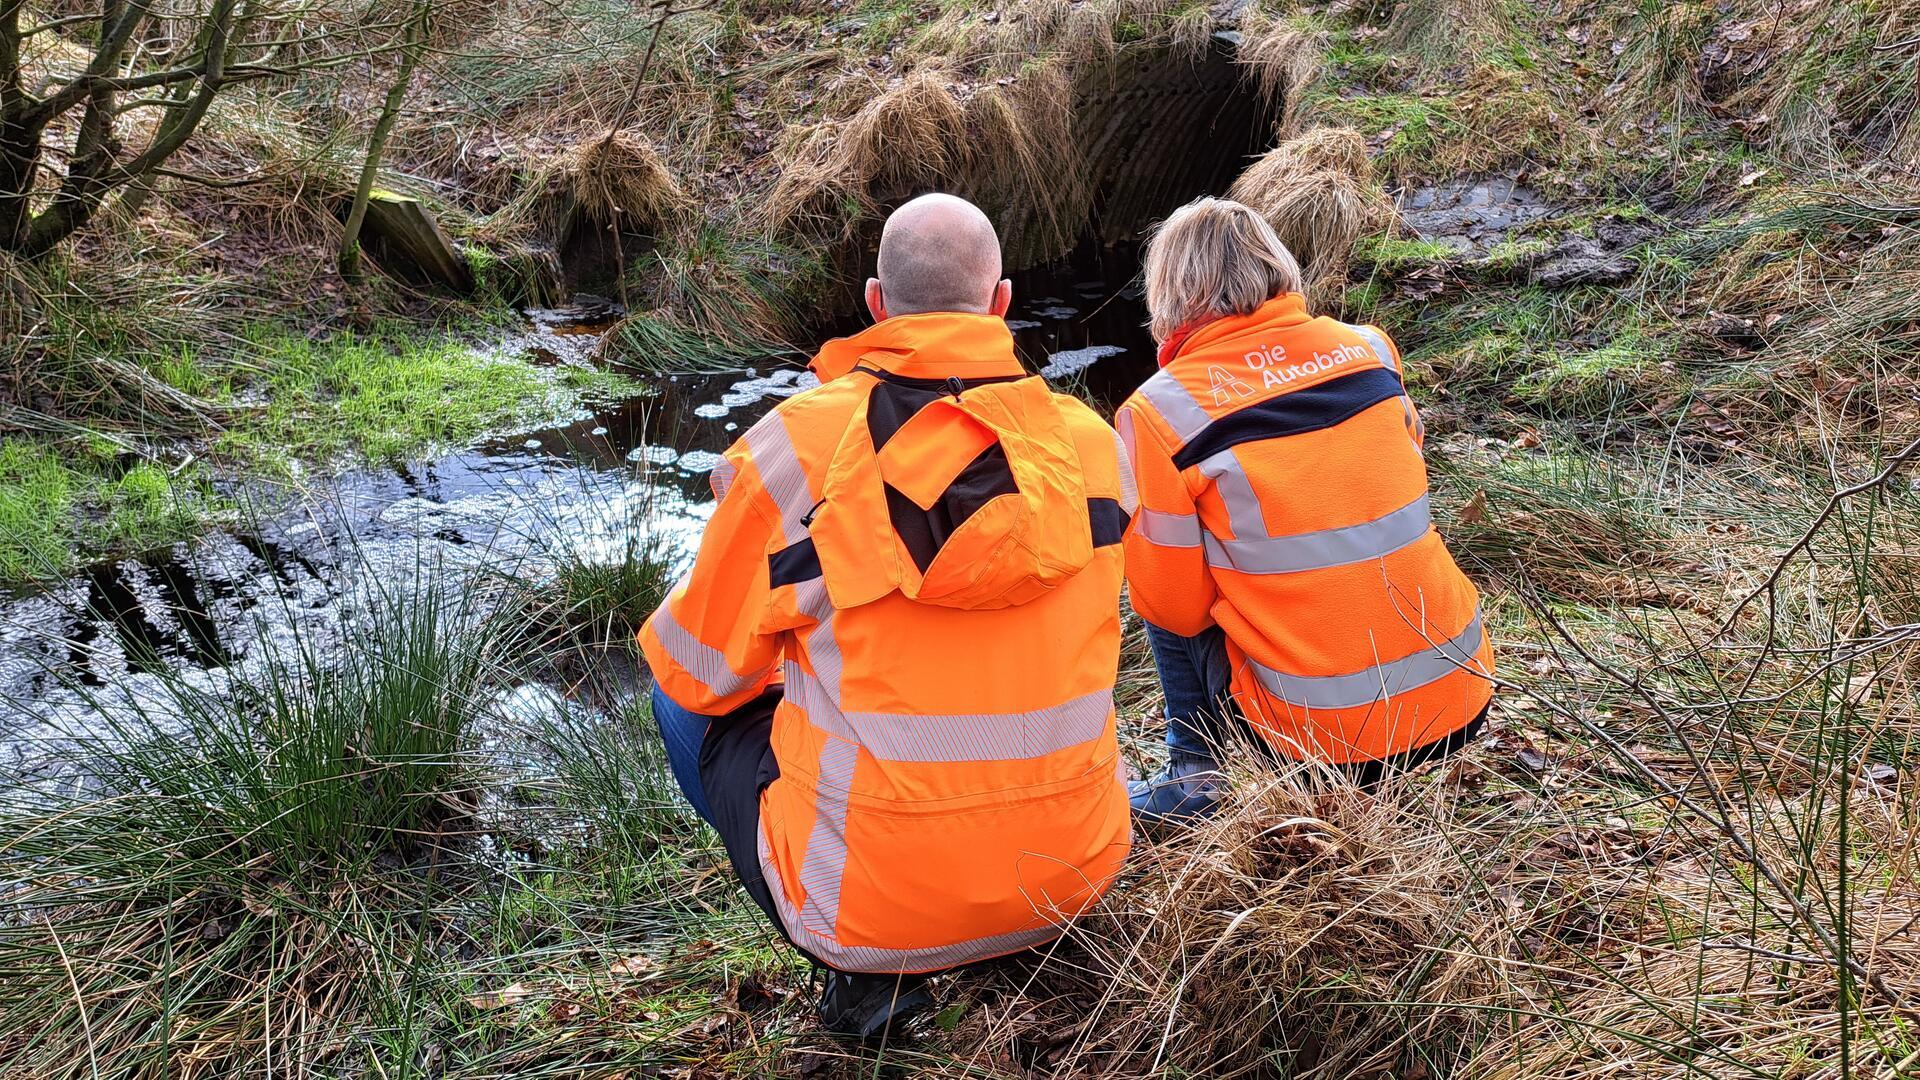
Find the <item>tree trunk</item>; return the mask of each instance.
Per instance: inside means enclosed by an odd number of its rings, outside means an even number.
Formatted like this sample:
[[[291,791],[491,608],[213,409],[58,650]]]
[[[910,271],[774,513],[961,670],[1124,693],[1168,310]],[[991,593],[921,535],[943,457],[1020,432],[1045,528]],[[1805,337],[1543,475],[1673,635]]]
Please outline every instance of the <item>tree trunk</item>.
[[[387,142],[396,123],[409,90],[414,71],[428,36],[432,0],[420,0],[401,59],[399,70],[386,98],[370,138],[367,152],[344,228],[338,255],[338,267],[342,278],[353,284],[360,281],[361,233]]]
[[[37,175],[42,129],[0,115],[0,250],[15,250],[24,241],[31,210],[31,197]]]
[[[0,0],[0,250],[12,250],[23,237],[30,210],[30,199],[37,172],[44,124],[33,124],[28,114],[30,101],[22,86],[22,43],[20,22],[25,0]]]
[[[197,67],[163,82],[190,81],[198,88],[168,106],[145,150],[123,162],[112,124],[117,105],[116,83],[131,35],[147,14],[147,4],[108,0],[101,18],[101,41],[86,73],[45,98],[33,99],[20,91],[18,67],[18,0],[0,0],[0,247],[32,260],[47,254],[92,219],[109,193],[158,169],[194,133],[218,93],[228,84],[227,57],[237,33],[248,20],[238,16],[239,0],[216,0],[202,25]],[[55,116],[83,102],[85,110],[66,176],[44,211],[31,213],[33,183],[46,127]]]

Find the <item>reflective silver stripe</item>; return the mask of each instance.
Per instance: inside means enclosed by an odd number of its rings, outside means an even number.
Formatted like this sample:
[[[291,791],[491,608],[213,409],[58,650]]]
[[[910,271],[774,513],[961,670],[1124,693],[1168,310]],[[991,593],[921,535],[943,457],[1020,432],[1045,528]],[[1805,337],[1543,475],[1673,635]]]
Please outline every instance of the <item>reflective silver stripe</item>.
[[[1397,373],[1401,370],[1394,353],[1383,334],[1369,326],[1350,324],[1345,324],[1365,340],[1383,366]]]
[[[1161,370],[1150,377],[1142,384],[1137,392],[1154,406],[1156,410],[1174,433],[1183,443],[1191,441],[1211,422],[1210,416],[1181,383],[1166,370]]]
[[[1138,534],[1158,546],[1188,548],[1201,546],[1203,537],[1201,524],[1197,515],[1166,513],[1143,508],[1135,518]]]
[[[785,668],[786,694],[807,713],[810,722],[836,739],[864,748],[875,760],[924,763],[1027,760],[1083,744],[1102,736],[1114,711],[1111,690],[1097,692],[1049,708],[1027,712],[988,714],[900,714],[869,712],[842,712],[821,682],[791,662]]]
[[[785,542],[792,545],[808,535],[803,520],[813,507],[814,501],[807,477],[800,465],[781,412],[776,410],[753,425],[743,437],[764,487],[778,509]]]
[[[798,882],[806,895],[797,920],[785,925],[797,925],[816,935],[836,936],[840,894],[847,858],[845,829],[859,747],[831,736],[823,743],[815,779],[815,820],[798,874]]]
[[[795,907],[788,898],[768,844],[764,828],[757,837],[762,870],[783,925],[796,944],[815,957],[840,970],[866,972],[924,971],[953,967],[1043,944],[1060,936],[1066,920],[1002,934],[943,945],[899,949],[842,945],[831,931],[823,934],[813,928],[829,913],[817,906],[810,891],[805,906],[815,912],[811,917]],[[839,849],[840,864],[835,872],[844,880],[845,843]],[[835,907],[831,914],[836,924],[839,881],[833,882]],[[811,838],[804,862],[812,863],[814,852]],[[816,821],[815,836],[822,831]],[[844,818],[839,824],[844,836]]]
[[[724,697],[759,684],[766,677],[766,671],[744,675],[733,672],[722,652],[702,642],[677,622],[672,613],[672,600],[681,593],[677,588],[668,601],[656,611],[651,624],[653,631],[669,656],[681,669],[705,686],[715,696]]]
[[[1210,479],[1228,511],[1230,528],[1235,539],[1249,539],[1269,536],[1260,502],[1235,448],[1219,452],[1201,461],[1197,467],[1201,473]]]
[[[716,501],[724,501],[735,480],[737,473],[735,466],[729,461],[722,459],[712,470],[709,475],[710,486]]]
[[[798,611],[815,619],[818,624],[806,634],[805,645],[808,657],[818,678],[829,688],[833,698],[837,702],[843,667],[843,659],[832,626],[834,611],[823,578],[813,578],[795,585]]]
[[[1130,517],[1136,512],[1139,504],[1136,480],[1132,464],[1130,448],[1117,431],[1114,433],[1119,489],[1119,502],[1124,512]],[[1131,417],[1127,422],[1131,427]]]
[[[1383,557],[1424,537],[1431,528],[1429,497],[1424,493],[1413,502],[1386,515],[1361,524],[1282,537],[1222,541],[1209,536],[1205,538],[1209,565],[1251,574],[1266,574],[1296,572],[1350,564]]]
[[[953,967],[1043,944],[1058,937],[1066,920],[1049,921],[1043,898],[1035,898],[1037,926],[1012,932],[941,945],[897,949],[842,945],[838,939],[839,902],[847,868],[846,833],[850,793],[861,746],[835,733],[844,661],[833,630],[835,611],[823,581],[814,579],[795,585],[798,609],[819,621],[805,636],[805,649],[814,671],[812,678],[790,663],[786,672],[788,693],[808,712],[810,721],[827,733],[816,772],[815,817],[796,881],[806,898],[798,907],[789,898],[764,829],[758,830],[758,858],[784,928],[796,943],[811,955],[841,970],[869,972],[922,971]],[[1112,709],[1110,692],[1103,701],[1093,738],[1102,734]],[[917,721],[955,719],[948,717],[914,717]],[[854,720],[863,722],[872,714],[856,714]],[[851,732],[852,727],[843,720],[837,726]],[[1117,767],[1124,778],[1123,761]]]
[[[1266,690],[1296,708],[1331,710],[1366,706],[1422,687],[1461,669],[1471,670],[1484,639],[1481,615],[1477,608],[1467,627],[1452,640],[1393,661],[1376,665],[1351,674],[1328,676],[1304,676],[1284,673],[1250,660],[1250,666]]]

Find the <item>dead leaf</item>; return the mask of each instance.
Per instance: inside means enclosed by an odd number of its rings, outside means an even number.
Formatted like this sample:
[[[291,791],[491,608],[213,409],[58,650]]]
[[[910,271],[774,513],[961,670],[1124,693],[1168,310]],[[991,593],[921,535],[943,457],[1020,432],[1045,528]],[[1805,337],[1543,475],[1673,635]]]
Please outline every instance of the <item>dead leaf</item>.
[[[1877,673],[1870,672],[1849,677],[1846,682],[1846,699],[1851,703],[1856,705],[1864,701],[1872,689],[1877,677]]]
[[[610,975],[615,976],[643,977],[654,974],[658,971],[659,965],[654,959],[642,954],[638,954],[614,963],[609,970]]]
[[[466,1001],[469,1006],[483,1010],[493,1010],[515,1003],[531,995],[531,989],[521,983],[515,983],[499,990],[481,993],[469,996]]]
[[[1487,515],[1487,497],[1484,489],[1476,491],[1462,508],[1458,516],[1459,523],[1466,525],[1478,524],[1484,521]]]

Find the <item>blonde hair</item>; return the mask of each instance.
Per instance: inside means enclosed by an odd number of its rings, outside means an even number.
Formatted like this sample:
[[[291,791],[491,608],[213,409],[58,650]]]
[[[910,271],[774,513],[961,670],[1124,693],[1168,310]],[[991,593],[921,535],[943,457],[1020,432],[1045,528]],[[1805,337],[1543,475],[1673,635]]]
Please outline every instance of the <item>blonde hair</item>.
[[[1203,318],[1249,314],[1276,295],[1305,291],[1300,265],[1264,217],[1243,203],[1205,196],[1176,210],[1155,231],[1145,252],[1144,271],[1151,330],[1156,340],[1164,341],[1184,325]]]

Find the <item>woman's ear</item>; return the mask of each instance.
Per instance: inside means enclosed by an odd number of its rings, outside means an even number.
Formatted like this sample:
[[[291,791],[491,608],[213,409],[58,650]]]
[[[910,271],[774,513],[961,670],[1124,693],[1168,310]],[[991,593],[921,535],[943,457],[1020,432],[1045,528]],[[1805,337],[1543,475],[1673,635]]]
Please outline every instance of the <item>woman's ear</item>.
[[[990,306],[989,314],[1000,317],[1004,317],[1010,309],[1012,294],[1011,283],[1009,279],[1001,279],[996,286]]]
[[[885,305],[880,283],[877,278],[869,278],[866,283],[864,294],[867,307],[875,322],[885,321],[889,317]]]

